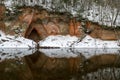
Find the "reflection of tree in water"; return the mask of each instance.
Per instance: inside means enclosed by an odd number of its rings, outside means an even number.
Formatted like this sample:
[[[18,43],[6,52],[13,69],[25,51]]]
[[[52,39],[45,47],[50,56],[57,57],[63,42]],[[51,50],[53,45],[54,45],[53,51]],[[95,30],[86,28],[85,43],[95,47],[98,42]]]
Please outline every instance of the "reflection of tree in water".
[[[95,55],[85,61],[85,65],[83,67],[84,73],[83,71],[82,79],[85,80],[119,80],[120,78],[120,67],[119,69],[120,65],[120,61],[119,63],[120,57],[119,55],[111,54],[103,54],[101,55],[96,55],[95,57]]]
[[[120,80],[120,69],[118,68],[108,68],[104,69],[99,69],[98,71],[89,73],[85,75],[82,76],[83,80]]]

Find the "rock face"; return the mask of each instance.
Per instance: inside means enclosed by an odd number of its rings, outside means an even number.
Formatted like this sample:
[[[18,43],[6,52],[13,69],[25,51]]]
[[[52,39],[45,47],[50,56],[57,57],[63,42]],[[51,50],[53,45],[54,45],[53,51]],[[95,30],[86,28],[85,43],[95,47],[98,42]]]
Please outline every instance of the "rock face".
[[[6,9],[4,5],[0,5],[0,31],[1,29],[4,33],[5,31],[5,23],[3,21],[5,17],[5,11]]]
[[[119,39],[120,31],[119,30],[115,30],[115,31],[114,30],[104,29],[100,25],[97,25],[97,24],[91,24],[90,28],[93,31],[89,34],[91,37],[93,37],[93,38],[99,38],[103,40],[116,40]],[[115,32],[115,31],[117,31]],[[117,32],[117,33],[116,33]]]
[[[0,5],[0,20],[3,20],[5,16],[5,13],[6,9],[4,5]]]
[[[42,27],[44,26],[38,23],[32,23],[28,29],[26,31],[25,36],[24,34],[25,37],[33,40],[37,42],[43,39],[47,36],[47,33],[44,27]]]
[[[8,34],[12,34],[13,35],[17,34],[18,35],[22,35],[22,36],[27,38],[32,39],[37,42],[45,38],[50,35],[68,35],[68,34],[72,36],[76,36],[81,38],[82,37],[86,34],[84,33],[89,33],[90,36],[94,38],[99,38],[105,40],[117,40],[117,38],[115,32],[112,30],[104,30],[100,25],[96,24],[93,23],[88,21],[83,23],[85,24],[83,26],[82,21],[78,21],[77,18],[70,18],[70,15],[66,13],[60,13],[54,12],[54,13],[41,8],[28,7],[24,7],[20,10],[22,10],[22,14],[19,15],[17,20],[15,21],[14,22],[9,28],[10,29]],[[4,30],[4,27],[1,27],[1,30]],[[0,9],[3,11],[5,11],[1,9],[3,8]],[[117,32],[120,33],[120,31]],[[3,26],[2,22],[1,23]]]
[[[75,21],[77,20],[73,18],[73,19],[70,20],[69,33],[69,34],[74,36],[81,37],[83,34],[84,36],[84,34],[81,23],[79,21]]]
[[[120,33],[120,31],[116,31],[119,33],[115,34],[117,33],[113,30],[102,30],[102,34],[101,39],[106,40],[115,40],[119,39]]]
[[[5,23],[2,21],[0,21],[0,30],[4,32],[6,31],[5,28],[6,30],[5,26]]]
[[[25,59],[28,64],[28,65],[30,68],[33,74],[35,80],[36,79],[49,80],[47,79],[55,80],[53,79],[58,80],[57,78],[59,78],[63,80],[65,80],[62,78],[64,78],[63,76],[67,74],[69,74],[69,75],[73,73],[73,74],[77,72],[78,72],[80,63],[81,62],[81,58],[80,57],[74,58],[55,58],[51,57],[51,58],[42,53],[38,52],[35,53],[35,54],[28,56],[25,57]],[[44,76],[47,74],[47,77]],[[37,75],[39,74],[39,76],[35,76]],[[38,70],[40,71],[37,71]]]
[[[47,10],[43,9],[39,9],[39,10],[34,8],[28,7],[27,8],[23,8],[22,10],[22,14],[18,16],[18,20],[12,25],[11,25],[9,34],[16,35],[14,34],[21,35],[27,38],[32,39],[37,42],[38,41],[43,39],[50,35],[58,35],[62,34],[63,35],[67,35],[69,34],[73,36],[79,36],[81,35],[81,31],[79,30],[80,24],[80,22],[77,22],[75,18],[70,21],[69,16],[65,13],[66,14],[61,14],[48,12]],[[72,32],[73,30],[73,34]]]
[[[58,26],[53,22],[49,22],[46,24],[44,24],[44,26],[46,30],[48,35],[56,35],[60,34],[60,31]]]
[[[99,26],[95,24],[91,24],[90,28],[92,31],[89,35],[94,38],[101,38],[102,32],[102,28]]]
[[[30,68],[30,69],[33,74],[34,79],[51,80],[60,80],[58,79],[64,80],[68,80],[68,78],[66,79],[64,78],[70,76],[71,74],[73,75],[79,73],[79,77],[81,73],[82,74],[85,74],[93,72],[98,70],[105,69],[107,67],[115,67],[113,68],[120,66],[119,60],[118,62],[120,56],[119,55],[111,54],[107,54],[95,55],[88,58],[87,58],[83,55],[81,54],[80,56],[67,58],[65,57],[60,58],[54,57],[49,57],[42,53],[38,51],[38,52],[35,53],[31,55],[25,57],[26,62]]]

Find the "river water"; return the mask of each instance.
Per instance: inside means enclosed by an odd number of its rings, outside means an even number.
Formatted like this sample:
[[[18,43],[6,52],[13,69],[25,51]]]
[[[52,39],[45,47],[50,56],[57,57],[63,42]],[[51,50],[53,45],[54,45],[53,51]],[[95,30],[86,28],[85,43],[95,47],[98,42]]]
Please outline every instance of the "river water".
[[[61,49],[0,49],[0,80],[120,80],[120,50],[118,49],[69,49],[63,48]]]

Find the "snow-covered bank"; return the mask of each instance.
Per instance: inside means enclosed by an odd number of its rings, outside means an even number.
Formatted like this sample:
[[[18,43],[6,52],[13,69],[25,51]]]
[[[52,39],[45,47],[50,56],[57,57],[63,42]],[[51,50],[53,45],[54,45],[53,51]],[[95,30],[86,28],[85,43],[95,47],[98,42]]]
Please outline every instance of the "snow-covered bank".
[[[3,49],[0,48],[0,54],[1,52],[0,57],[0,62],[7,59],[11,59],[25,57],[23,56],[29,55],[35,52],[37,50],[35,49],[29,49],[25,48],[23,49],[19,48],[21,49],[17,48],[15,49],[11,48],[7,48]]]
[[[96,4],[94,3],[91,7],[91,9],[90,10],[86,10],[82,13],[80,14],[85,18],[86,18],[91,21],[94,22],[96,22],[101,25],[110,26],[120,26],[120,14],[117,14],[117,10],[118,9],[114,8],[113,9],[109,6],[106,7],[105,5],[104,7]]]
[[[111,26],[120,26],[120,17],[119,6],[119,2],[115,1],[110,1],[104,0],[100,1],[100,4],[99,2],[98,4],[99,0],[93,1],[78,0],[74,2],[75,4],[73,5],[73,0],[69,1],[69,0],[64,2],[64,0],[55,0],[57,1],[49,0],[23,0],[24,1],[20,0],[14,0],[16,1],[10,0],[5,0],[4,3],[6,7],[12,11],[15,7],[16,6],[20,6],[24,5],[29,6],[33,6],[37,5],[42,7],[48,10],[52,11],[67,12],[71,13],[74,17],[78,17],[81,16],[82,18],[86,18],[91,21],[94,22],[96,22],[100,24],[100,25]],[[67,4],[69,3],[70,5]],[[59,4],[60,3],[62,4]]]
[[[7,35],[6,35],[2,32],[0,30],[0,48],[35,48],[37,44],[33,41],[22,37],[18,37]]]
[[[56,36],[50,36],[43,40],[39,42],[40,47],[69,47],[73,42],[78,40],[78,38],[74,36],[72,37],[68,35],[66,36],[58,35]]]
[[[71,36],[67,35],[67,36],[58,35],[56,36],[50,36],[45,39],[40,41],[39,44],[40,47],[59,47],[64,48],[62,47],[71,48],[120,48],[120,46],[118,46],[118,41],[104,41],[99,39],[95,39],[88,35],[81,41],[79,43],[79,38],[75,37],[76,36]]]
[[[44,53],[46,56],[50,57],[63,58],[63,57],[67,58],[80,56],[84,56],[85,58],[89,58],[95,55],[109,54],[113,54],[120,55],[120,49],[81,49],[77,48],[75,49],[65,48],[62,48],[58,49],[39,49],[39,51]]]

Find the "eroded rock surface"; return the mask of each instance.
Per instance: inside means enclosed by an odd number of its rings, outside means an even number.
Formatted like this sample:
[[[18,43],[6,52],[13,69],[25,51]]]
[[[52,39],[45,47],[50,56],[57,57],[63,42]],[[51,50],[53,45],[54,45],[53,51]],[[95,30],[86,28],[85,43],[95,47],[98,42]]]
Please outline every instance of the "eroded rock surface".
[[[8,28],[7,26],[7,34],[16,35],[17,33],[18,37],[20,35],[27,38],[32,39],[38,42],[38,41],[43,39],[49,36],[50,35],[67,35],[76,36],[80,38],[87,34],[94,38],[99,38],[103,40],[117,40],[118,38],[117,34],[118,36],[120,32],[119,30],[118,33],[118,34],[115,33],[114,30],[107,30],[102,28],[101,25],[95,24],[91,22],[87,21],[83,21],[79,20],[76,18],[70,18],[70,14],[69,14],[66,12],[62,13],[58,12],[51,12],[47,10],[42,8],[28,7],[21,7],[20,9],[22,13],[19,15],[15,21],[14,20]],[[4,23],[0,22],[2,25],[1,30],[5,31],[4,30]],[[36,36],[40,38],[33,37],[33,36],[38,35]],[[84,26],[83,24],[84,22]]]

